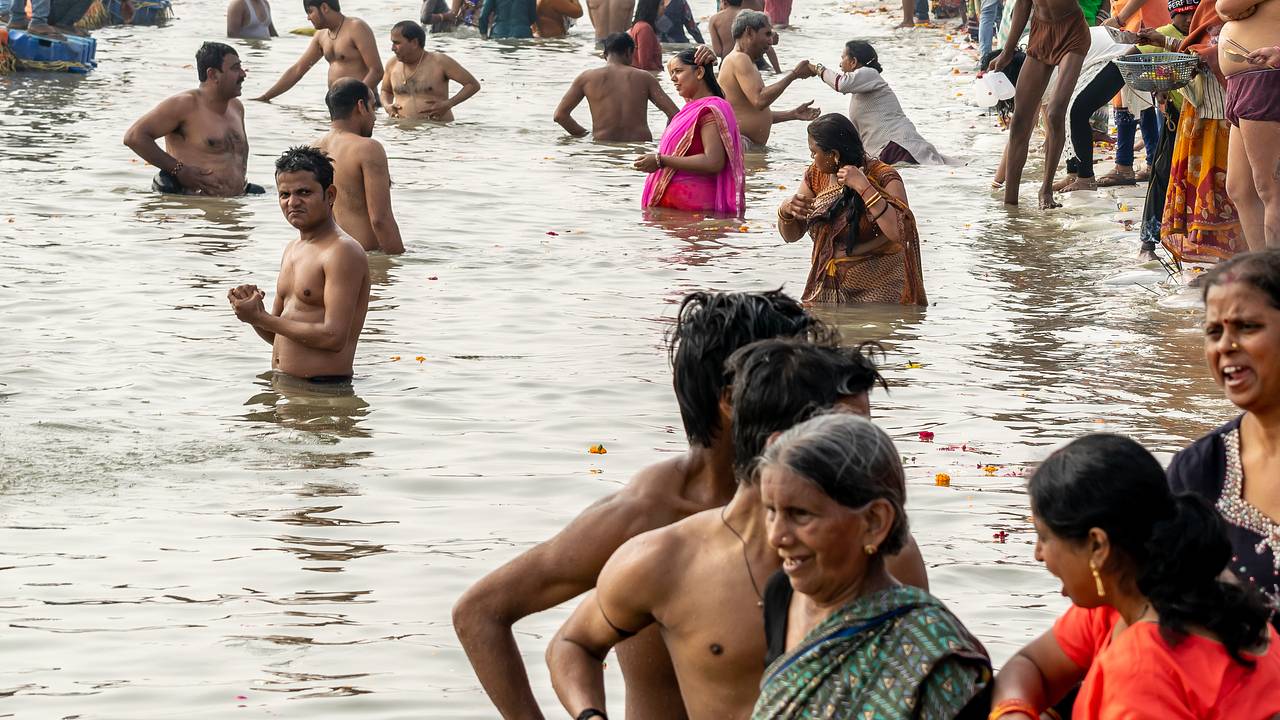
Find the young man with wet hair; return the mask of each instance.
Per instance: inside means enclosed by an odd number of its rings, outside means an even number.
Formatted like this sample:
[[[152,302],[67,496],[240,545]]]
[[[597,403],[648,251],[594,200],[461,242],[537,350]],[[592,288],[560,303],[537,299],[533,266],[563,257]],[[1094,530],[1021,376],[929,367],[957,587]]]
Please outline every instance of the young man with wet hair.
[[[330,159],[316,147],[301,146],[288,149],[275,163],[279,204],[288,223],[298,230],[298,237],[287,245],[283,253],[272,311],[267,313],[263,301],[266,294],[255,285],[240,285],[228,291],[228,300],[237,319],[252,326],[258,335],[273,346],[272,369],[316,384],[348,382],[353,374],[353,358],[367,312],[370,286],[367,256],[361,246],[338,227],[332,211],[337,192],[333,184],[334,170]]]
[[[632,537],[726,503],[734,494],[733,439],[729,422],[728,386],[723,373],[724,362],[735,350],[757,340],[774,337],[800,337],[831,343],[834,332],[808,314],[796,301],[779,291],[760,293],[692,293],[683,299],[669,343],[674,389],[689,445],[685,454],[643,468],[622,490],[591,505],[553,538],[538,545],[475,583],[456,604],[453,614],[454,627],[486,692],[504,718],[541,719],[511,627],[520,619],[568,601],[595,586],[597,575],[615,549]],[[685,715],[671,662],[655,628],[618,645],[622,671],[627,684],[627,717],[677,719]]]
[[[651,102],[670,119],[678,112],[677,106],[663,90],[652,73],[631,66],[635,48],[634,39],[624,31],[608,35],[602,42],[606,65],[583,72],[577,76],[557,107],[553,119],[574,137],[583,137],[589,132],[572,117],[572,111],[586,98],[592,118],[591,132],[596,140],[607,142],[632,142],[653,140],[647,118],[647,105]]]
[[[254,100],[266,102],[286,92],[299,82],[322,57],[329,63],[328,83],[330,87],[340,79],[349,77],[361,80],[376,95],[384,71],[372,30],[363,20],[341,13],[339,0],[301,0],[308,19],[316,31],[303,55],[285,71],[273,86]]]
[[[812,100],[788,111],[774,111],[772,105],[794,80],[815,77],[816,72],[808,60],[801,61],[797,66],[771,85],[765,86],[757,64],[776,42],[777,36],[767,15],[762,12],[744,9],[737,14],[732,25],[733,49],[724,57],[717,79],[736,115],[742,135],[759,147],[767,144],[773,124],[793,120],[813,120],[819,116],[820,110],[812,107]]]
[[[386,73],[381,84],[382,102],[392,117],[416,118],[447,122],[454,120],[452,109],[477,93],[481,86],[474,76],[451,57],[441,52],[425,52],[426,33],[422,27],[410,19],[398,23],[393,27],[390,36],[394,56],[386,62]],[[461,85],[459,91],[451,98],[448,93],[450,81]]]
[[[337,193],[334,214],[339,226],[350,235],[367,251],[380,250],[388,254],[404,253],[402,238],[392,208],[388,158],[382,145],[372,137],[376,119],[372,92],[361,81],[351,78],[342,78],[332,86],[325,97],[331,120],[331,130],[315,144],[331,158],[334,164]]]
[[[548,646],[547,658],[556,692],[571,717],[604,716],[605,706],[603,663],[610,649],[630,636],[660,628],[677,674],[679,688],[690,720],[744,719],[750,717],[758,693],[766,647],[762,609],[764,583],[781,565],[777,554],[767,543],[765,517],[754,467],[770,436],[831,407],[866,415],[869,411],[868,394],[875,385],[884,383],[869,355],[862,350],[815,344],[792,338],[763,340],[738,350],[728,361],[726,374],[731,380],[733,460],[738,486],[733,498],[724,508],[709,510],[629,540],[614,553],[600,573],[595,591],[586,597]],[[890,570],[901,581],[925,586],[924,567],[913,541],[898,556],[887,559]]]
[[[222,42],[204,42],[196,54],[196,70],[200,85],[195,89],[181,92],[166,99],[136,121],[124,135],[123,143],[142,159],[160,170],[153,182],[153,189],[163,193],[226,196],[264,193],[264,188],[246,182],[248,148],[243,106],[238,97],[247,74],[235,50]],[[162,137],[166,140],[164,150],[155,142]]]

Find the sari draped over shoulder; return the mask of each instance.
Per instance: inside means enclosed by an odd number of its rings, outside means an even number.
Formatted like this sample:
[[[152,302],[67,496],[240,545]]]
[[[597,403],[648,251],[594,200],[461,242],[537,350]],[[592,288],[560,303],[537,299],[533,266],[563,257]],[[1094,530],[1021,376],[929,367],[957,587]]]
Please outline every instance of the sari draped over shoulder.
[[[821,719],[896,720],[902,718],[951,719],[961,716],[986,717],[991,666],[985,649],[939,601],[918,588],[899,586],[851,602],[816,627],[792,651],[778,658],[766,669],[760,695],[752,716],[753,720],[812,720]]]
[[[745,173],[740,133],[731,105],[720,97],[709,97],[689,102],[672,118],[660,141],[659,150],[661,154],[681,157],[702,152],[698,125],[704,114],[716,124],[727,158],[722,170],[714,175],[679,171],[665,166],[647,176],[642,197],[643,207],[659,206],[729,215],[741,215],[745,208]]]
[[[865,214],[859,219],[853,253],[846,253],[846,238],[849,231],[848,218],[844,213],[836,213],[829,217],[818,217],[839,198],[841,188],[834,175],[823,173],[811,165],[805,173],[806,182],[815,195],[815,212],[808,222],[808,231],[813,240],[812,263],[803,296],[804,302],[839,303],[845,304],[870,303],[928,305],[923,280],[918,233],[913,213],[906,202],[892,195],[884,188],[901,176],[889,165],[871,157],[864,172],[871,184],[898,213],[899,240],[893,242],[883,235],[879,226]]]

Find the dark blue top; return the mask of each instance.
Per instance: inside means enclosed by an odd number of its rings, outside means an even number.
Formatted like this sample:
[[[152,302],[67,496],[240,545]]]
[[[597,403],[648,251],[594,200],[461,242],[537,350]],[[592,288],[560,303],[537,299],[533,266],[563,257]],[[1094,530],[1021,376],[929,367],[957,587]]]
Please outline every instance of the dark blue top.
[[[688,44],[689,40],[685,34],[686,28],[693,35],[696,42],[700,44],[705,43],[687,1],[688,0],[670,0],[666,9],[658,19],[654,27],[662,43]]]

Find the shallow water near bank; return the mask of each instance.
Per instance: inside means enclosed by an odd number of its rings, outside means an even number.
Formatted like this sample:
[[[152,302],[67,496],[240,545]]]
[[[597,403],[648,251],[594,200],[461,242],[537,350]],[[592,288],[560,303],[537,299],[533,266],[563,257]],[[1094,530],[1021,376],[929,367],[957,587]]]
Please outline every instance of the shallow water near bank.
[[[772,227],[775,208],[796,186],[808,160],[802,123],[777,126],[769,151],[749,154],[746,221],[640,212],[641,177],[629,164],[645,146],[597,144],[565,137],[550,115],[573,74],[597,64],[585,21],[565,41],[506,43],[433,35],[427,43],[460,59],[485,85],[448,126],[378,124],[395,179],[394,204],[409,252],[401,257],[371,256],[373,296],[351,388],[318,391],[271,377],[268,348],[228,310],[226,289],[247,281],[271,288],[281,250],[292,234],[271,196],[228,200],[163,197],[148,192],[151,174],[118,140],[134,117],[167,95],[195,85],[194,49],[223,33],[222,3],[182,3],[171,26],[98,31],[100,68],[89,76],[0,76],[0,167],[10,186],[0,214],[0,690],[0,717],[164,718],[495,717],[450,629],[449,607],[471,581],[556,531],[583,506],[615,489],[639,468],[685,447],[662,342],[680,297],[691,290],[803,289],[809,247],[783,244]],[[1203,370],[1194,296],[1133,265],[1138,239],[1122,225],[1141,211],[1141,188],[1071,195],[1061,211],[1005,210],[987,186],[1004,134],[960,96],[972,88],[966,56],[938,30],[892,31],[889,14],[855,14],[847,4],[819,0],[800,8],[777,49],[785,67],[806,56],[833,66],[845,39],[870,38],[911,118],[955,165],[902,170],[921,229],[929,308],[819,308],[851,338],[881,340],[891,392],[873,396],[875,418],[894,436],[908,465],[911,523],[929,565],[932,587],[1002,662],[1064,609],[1058,583],[1034,561],[1023,473],[1053,447],[1084,432],[1124,431],[1166,455],[1233,414]],[[270,105],[247,103],[251,181],[269,185],[275,155],[325,132],[324,69]],[[560,716],[541,656],[547,640],[568,614],[569,605],[519,623],[516,631],[545,712]],[[308,39],[289,35],[270,42],[238,42],[254,96],[296,59]],[[390,24],[417,15],[416,3],[350,2],[347,11],[372,23],[385,56]],[[778,106],[813,100],[826,111],[844,111],[845,99],[813,80],[794,83]],[[298,7],[276,3],[279,30],[307,24]],[[611,670],[612,707],[620,707],[621,681]],[[1022,196],[1034,205],[1034,163]]]

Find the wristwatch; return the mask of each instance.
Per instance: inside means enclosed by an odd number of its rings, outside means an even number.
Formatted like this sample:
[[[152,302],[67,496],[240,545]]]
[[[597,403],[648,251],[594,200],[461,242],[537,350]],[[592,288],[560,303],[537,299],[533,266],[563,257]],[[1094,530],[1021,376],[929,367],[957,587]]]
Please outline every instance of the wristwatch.
[[[607,717],[604,712],[594,708],[589,708],[582,711],[580,714],[576,716],[575,720],[588,720],[591,718],[600,718],[603,720],[607,720]]]

